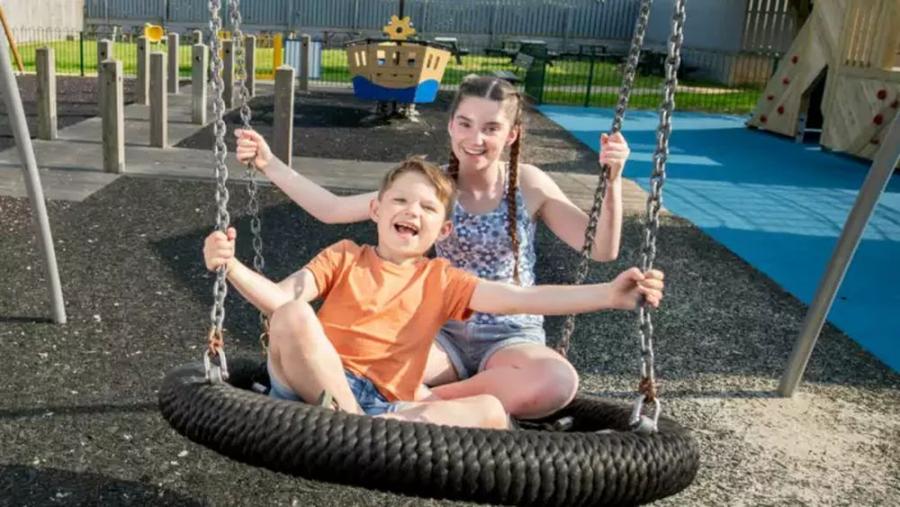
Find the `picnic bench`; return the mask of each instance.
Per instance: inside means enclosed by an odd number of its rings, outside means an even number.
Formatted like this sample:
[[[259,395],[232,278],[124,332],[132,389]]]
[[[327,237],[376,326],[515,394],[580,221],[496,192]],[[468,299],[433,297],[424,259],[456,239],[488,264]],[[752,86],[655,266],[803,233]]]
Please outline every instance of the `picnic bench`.
[[[457,37],[434,37],[433,42],[446,46],[456,59],[457,64],[462,64],[461,57],[469,54],[469,50],[465,48],[460,48]]]
[[[523,70],[527,71],[534,61],[534,56],[519,52],[514,56],[512,63],[515,66]],[[503,79],[513,84],[519,84],[522,80],[516,73],[508,70],[500,69],[492,71],[492,75],[501,79]]]

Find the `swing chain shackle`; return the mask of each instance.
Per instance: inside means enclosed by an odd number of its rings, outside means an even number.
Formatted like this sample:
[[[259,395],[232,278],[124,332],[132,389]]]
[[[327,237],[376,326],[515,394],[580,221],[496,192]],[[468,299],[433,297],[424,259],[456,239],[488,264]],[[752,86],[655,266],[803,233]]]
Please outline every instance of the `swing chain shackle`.
[[[225,105],[223,97],[224,83],[222,76],[223,65],[220,54],[219,34],[222,28],[220,14],[221,0],[209,0],[208,7],[210,15],[209,27],[210,31],[211,72],[212,76],[213,99],[212,104],[214,119],[213,128],[215,139],[213,150],[215,162],[216,196],[216,229],[225,233],[230,223],[230,216],[228,210],[229,192],[227,187],[228,171],[226,163],[227,147],[225,140],[226,126],[224,120]],[[226,275],[226,267],[217,268],[213,290],[214,304],[210,314],[211,326],[209,337],[209,344],[204,354],[204,363],[207,379],[218,381],[227,379],[228,375],[224,352],[223,326],[225,315],[224,303],[228,290]]]
[[[621,131],[622,125],[633,85],[648,24],[653,0],[642,0],[629,51],[614,117],[609,134],[614,134]],[[599,165],[599,180],[595,190],[592,206],[588,218],[588,225],[585,231],[581,256],[573,284],[578,285],[583,283],[588,273],[592,248],[595,237],[604,198],[607,188],[610,170],[609,165]],[[563,357],[567,356],[575,324],[575,314],[570,314],[565,318],[562,335],[556,349]]]
[[[665,78],[663,103],[659,115],[659,124],[657,130],[657,146],[653,158],[654,165],[651,177],[651,187],[646,208],[647,214],[644,231],[644,240],[641,250],[641,269],[645,272],[652,269],[657,251],[656,243],[659,229],[659,214],[662,207],[662,191],[666,178],[666,164],[669,152],[669,142],[672,130],[672,117],[675,107],[675,94],[677,86],[677,73],[680,65],[683,42],[685,15],[685,0],[675,0],[671,37],[667,46],[667,57],[665,63]],[[638,310],[639,332],[641,352],[641,381],[638,389],[642,393],[640,400],[635,407],[635,412],[639,414],[644,401],[655,403],[654,421],[659,418],[660,403],[656,395],[656,386],[653,341],[652,308],[644,301]]]

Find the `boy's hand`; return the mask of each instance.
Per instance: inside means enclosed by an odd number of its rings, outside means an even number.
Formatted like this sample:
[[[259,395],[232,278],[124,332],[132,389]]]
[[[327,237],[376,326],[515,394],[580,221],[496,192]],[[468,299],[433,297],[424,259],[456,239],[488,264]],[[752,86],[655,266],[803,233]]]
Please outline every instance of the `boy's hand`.
[[[601,134],[600,141],[600,149],[599,162],[603,165],[609,165],[610,169],[608,177],[609,181],[616,181],[621,177],[625,163],[630,154],[630,149],[624,137],[621,133],[616,133],[611,136],[607,134]]]
[[[620,273],[610,284],[612,291],[612,308],[629,310],[637,308],[642,299],[655,308],[658,306],[663,296],[664,282],[664,274],[658,270],[649,270],[645,274],[635,267]]]
[[[236,146],[236,157],[242,163],[246,164],[252,162],[257,169],[264,173],[273,156],[272,152],[263,137],[253,130],[237,129],[234,132],[237,139]]]
[[[227,234],[220,231],[214,231],[206,238],[203,251],[205,263],[208,270],[215,271],[220,267],[227,266],[230,260],[234,258],[236,231],[232,226],[227,229]]]

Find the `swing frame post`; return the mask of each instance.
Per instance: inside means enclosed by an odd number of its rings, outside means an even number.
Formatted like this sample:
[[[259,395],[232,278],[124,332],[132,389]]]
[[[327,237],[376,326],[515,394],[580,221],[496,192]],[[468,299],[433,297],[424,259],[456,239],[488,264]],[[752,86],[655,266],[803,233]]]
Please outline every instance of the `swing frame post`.
[[[23,169],[25,183],[37,227],[38,245],[44,259],[51,302],[53,321],[58,324],[65,324],[67,320],[51,230],[36,160],[17,83],[13,73],[6,41],[0,43],[0,93],[3,97]]]
[[[799,385],[828,313],[858,246],[879,199],[883,193],[900,158],[900,116],[896,116],[893,122],[874,158],[873,163],[852,207],[831,258],[804,319],[803,324],[777,391],[782,397],[792,397]]]

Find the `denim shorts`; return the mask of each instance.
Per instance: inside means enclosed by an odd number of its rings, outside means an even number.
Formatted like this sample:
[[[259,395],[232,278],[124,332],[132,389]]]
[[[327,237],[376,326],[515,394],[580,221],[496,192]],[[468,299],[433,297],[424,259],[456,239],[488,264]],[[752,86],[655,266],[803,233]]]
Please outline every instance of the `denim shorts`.
[[[380,393],[372,382],[367,378],[358,376],[346,370],[345,375],[351,390],[364,413],[371,416],[375,416],[395,412],[400,408],[403,402],[391,403]],[[272,373],[271,363],[267,364],[270,382],[269,396],[273,398],[291,401],[304,401],[289,387],[284,385],[276,379]]]
[[[509,323],[487,324],[479,324],[469,321],[447,321],[435,339],[447,354],[460,379],[465,379],[482,371],[490,357],[496,352],[506,347],[523,344],[546,345],[546,336],[542,325],[522,325]]]

